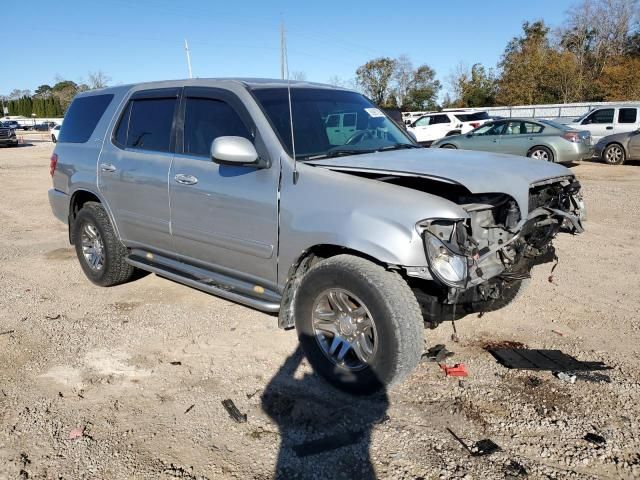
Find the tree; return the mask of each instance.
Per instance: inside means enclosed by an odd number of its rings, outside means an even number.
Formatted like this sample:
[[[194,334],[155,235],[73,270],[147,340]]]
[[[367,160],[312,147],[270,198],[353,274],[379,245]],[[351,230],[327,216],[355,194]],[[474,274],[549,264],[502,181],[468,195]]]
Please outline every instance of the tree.
[[[36,90],[35,91],[34,96],[40,98],[47,98],[51,93],[52,87],[47,84],[43,84],[39,86],[38,86]]]
[[[598,85],[605,101],[621,101],[640,98],[640,78],[637,73],[640,69],[640,57],[627,57],[619,57],[615,64],[612,62],[606,66],[603,71],[603,75],[598,79]]]
[[[358,84],[362,87],[364,93],[377,105],[384,106],[385,102],[389,97],[391,80],[396,66],[396,61],[387,57],[381,57],[370,61],[358,68],[356,72]]]
[[[455,98],[453,101],[449,101],[453,106],[466,108],[481,107],[488,107],[494,105],[497,92],[497,79],[492,69],[487,70],[482,64],[476,63],[470,69],[461,63],[457,68],[457,71],[450,76],[449,82]]]
[[[291,80],[302,81],[303,81],[307,80],[307,76],[306,72],[302,71],[293,71],[290,76]]]
[[[63,110],[65,113],[67,109],[72,100],[79,91],[79,86],[74,82],[69,80],[65,80],[57,78],[57,82],[52,88],[52,95],[58,99]]]
[[[111,81],[111,77],[110,77],[100,70],[94,72],[89,72],[88,77],[88,90],[103,88],[107,87],[109,82]]]
[[[559,30],[560,46],[574,55],[577,67],[576,80],[577,96],[584,100],[599,100],[603,99],[603,93],[599,90],[600,84],[597,80],[602,76],[607,66],[613,63],[620,63],[618,58],[638,48],[637,35],[634,29],[637,24],[637,0],[585,0],[568,11],[566,25]]]
[[[544,73],[550,64],[550,55],[553,51],[550,46],[548,35],[550,29],[540,20],[532,23],[523,22],[523,36],[514,38],[508,43],[499,65],[502,70],[502,75],[498,82],[497,102],[506,105],[511,105],[545,103],[552,103],[557,99],[549,91]]]
[[[395,69],[393,75],[396,87],[397,103],[401,105],[406,104],[407,96],[413,78],[414,70],[413,65],[410,59],[407,55],[403,54],[396,59]]]
[[[437,95],[441,87],[440,82],[435,79],[435,71],[427,65],[422,65],[413,72],[405,100],[401,106],[405,110],[433,110],[437,108]]]

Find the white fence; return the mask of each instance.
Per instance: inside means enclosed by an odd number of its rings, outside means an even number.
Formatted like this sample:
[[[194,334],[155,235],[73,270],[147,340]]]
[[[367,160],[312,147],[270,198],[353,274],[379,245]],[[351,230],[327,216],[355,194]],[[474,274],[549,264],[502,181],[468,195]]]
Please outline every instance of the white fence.
[[[572,119],[580,116],[597,107],[603,106],[640,104],[640,100],[635,102],[590,102],[566,104],[535,105],[523,106],[501,107],[489,107],[476,110],[486,110],[491,116],[514,117],[519,117],[549,119]]]

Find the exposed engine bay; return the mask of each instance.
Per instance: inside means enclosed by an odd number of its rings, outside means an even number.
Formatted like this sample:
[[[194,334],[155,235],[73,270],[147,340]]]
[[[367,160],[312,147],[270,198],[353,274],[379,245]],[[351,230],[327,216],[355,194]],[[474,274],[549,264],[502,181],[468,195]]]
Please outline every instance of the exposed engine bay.
[[[449,219],[427,219],[416,226],[423,239],[430,271],[406,271],[410,282],[422,307],[426,319],[435,324],[453,316],[461,316],[472,311],[484,311],[486,306],[515,296],[522,282],[530,277],[530,271],[536,265],[552,262],[557,259],[553,242],[557,234],[562,232],[577,234],[584,231],[583,223],[587,219],[580,191],[580,183],[572,176],[558,177],[530,185],[527,205],[522,208],[511,196],[501,193],[472,194],[462,185],[443,182],[435,179],[406,176],[378,176],[367,172],[363,176],[436,195],[447,199],[461,206],[468,214],[468,218],[453,221]]]

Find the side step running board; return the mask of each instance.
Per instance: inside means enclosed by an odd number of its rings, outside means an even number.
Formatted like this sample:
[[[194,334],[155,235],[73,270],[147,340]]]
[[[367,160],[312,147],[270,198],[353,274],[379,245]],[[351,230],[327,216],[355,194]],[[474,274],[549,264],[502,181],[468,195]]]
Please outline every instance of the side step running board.
[[[264,295],[272,298],[266,298],[262,299],[244,294],[236,289],[233,291],[220,282],[213,285],[205,279],[197,278],[199,277],[158,262],[153,262],[140,255],[132,254],[127,257],[127,263],[142,270],[154,273],[160,276],[226,299],[235,302],[266,312],[274,313],[279,311],[280,305],[274,295]]]

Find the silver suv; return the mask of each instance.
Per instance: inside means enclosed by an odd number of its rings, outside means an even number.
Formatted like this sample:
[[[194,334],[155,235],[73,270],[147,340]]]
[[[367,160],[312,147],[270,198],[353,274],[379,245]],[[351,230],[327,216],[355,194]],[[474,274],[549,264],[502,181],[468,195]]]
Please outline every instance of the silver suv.
[[[579,184],[566,167],[518,157],[477,152],[422,149],[378,108],[357,92],[317,84],[266,80],[197,79],[122,86],[80,94],[68,109],[50,164],[53,186],[48,195],[55,216],[69,225],[69,236],[88,279],[105,287],[132,280],[140,269],[267,312],[278,312],[279,327],[295,328],[306,355],[317,372],[339,388],[356,393],[368,393],[402,380],[416,366],[423,351],[423,328],[473,312],[494,310],[514,300],[528,280],[532,266],[554,259],[553,237],[561,231],[582,232],[583,208]],[[332,117],[348,113],[355,124],[349,135],[328,135]]]

